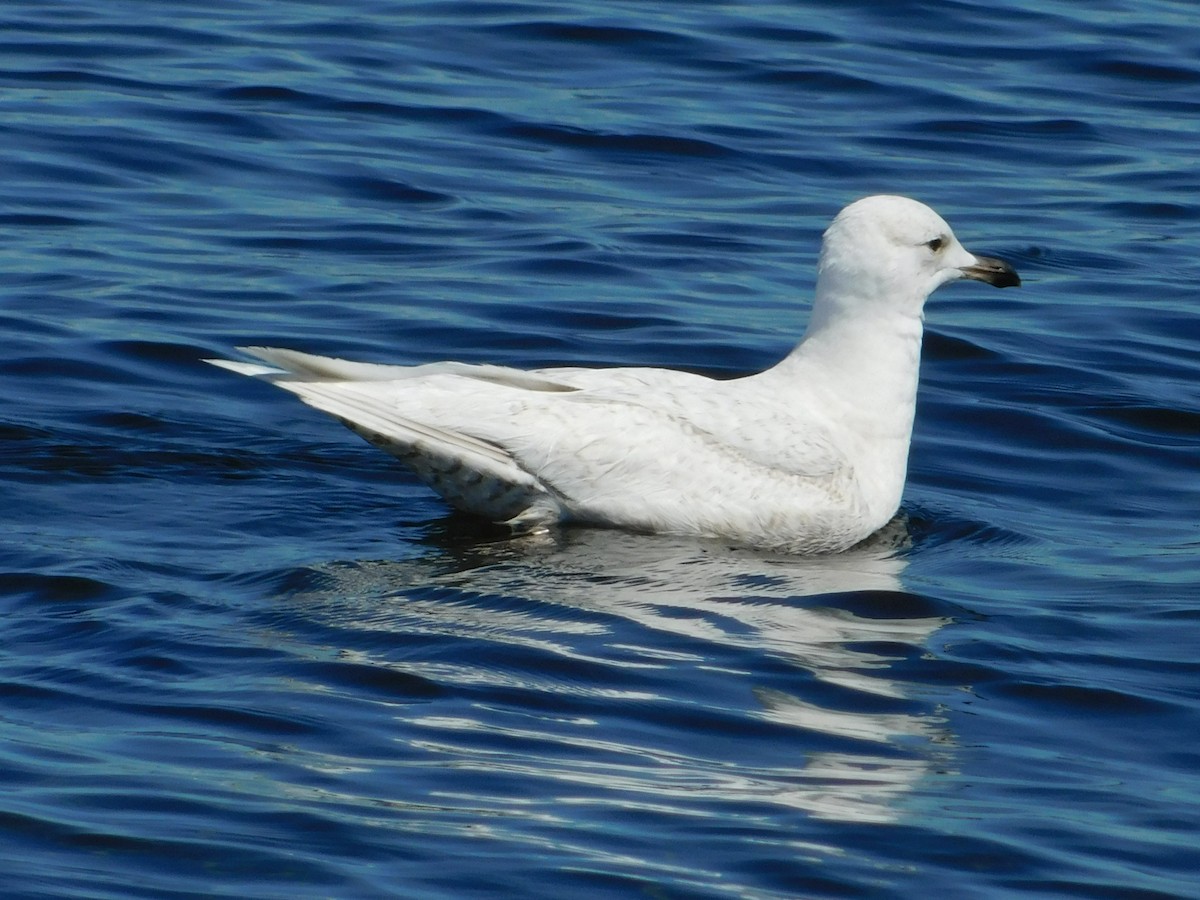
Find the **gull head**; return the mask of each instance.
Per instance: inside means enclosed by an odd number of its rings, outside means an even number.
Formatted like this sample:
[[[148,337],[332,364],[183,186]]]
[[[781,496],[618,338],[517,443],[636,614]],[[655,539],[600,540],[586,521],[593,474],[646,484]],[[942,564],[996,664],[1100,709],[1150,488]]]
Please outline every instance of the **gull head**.
[[[920,319],[926,298],[941,285],[964,278],[986,282],[997,287],[1018,286],[1021,280],[1011,265],[1001,260],[972,254],[963,247],[943,218],[922,203],[901,196],[877,195],[860,199],[842,210],[826,231],[820,257],[814,318],[857,312],[873,316],[888,312]]]

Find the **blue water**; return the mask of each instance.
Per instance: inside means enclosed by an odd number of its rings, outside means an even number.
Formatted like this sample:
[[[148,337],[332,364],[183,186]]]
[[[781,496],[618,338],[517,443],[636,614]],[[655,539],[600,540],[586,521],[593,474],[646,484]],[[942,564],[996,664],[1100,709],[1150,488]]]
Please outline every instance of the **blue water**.
[[[1200,614],[1200,21],[1191,2],[614,2],[11,1],[0,10],[0,431],[0,579],[5,639],[0,664],[0,877],[5,897],[1198,898]],[[794,559],[687,541],[581,530],[533,547],[454,514],[387,457],[277,390],[201,364],[241,343],[265,342],[364,360],[663,365],[733,375],[773,364],[802,331],[821,230],[845,202],[876,191],[910,194],[940,210],[969,248],[1012,260],[1026,281],[1018,292],[955,284],[933,297],[904,519],[887,538],[839,558]]]

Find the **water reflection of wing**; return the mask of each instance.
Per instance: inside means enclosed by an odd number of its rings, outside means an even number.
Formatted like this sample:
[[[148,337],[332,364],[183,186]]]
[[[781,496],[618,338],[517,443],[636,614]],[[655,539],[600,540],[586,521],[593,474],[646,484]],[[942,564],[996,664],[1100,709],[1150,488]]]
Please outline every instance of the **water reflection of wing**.
[[[323,572],[334,581],[305,602],[332,600],[344,615],[358,609],[355,627],[388,627],[380,601],[402,601],[389,612],[416,627],[473,638],[501,635],[506,644],[549,650],[576,660],[614,664],[594,652],[596,634],[608,616],[637,624],[638,645],[610,643],[627,666],[631,655],[647,665],[707,665],[706,654],[679,647],[734,649],[783,658],[835,689],[836,705],[821,691],[791,692],[755,686],[758,708],[740,712],[754,718],[847,743],[854,752],[798,747],[796,767],[725,780],[713,787],[730,798],[753,799],[804,809],[814,816],[851,821],[889,821],[897,815],[895,804],[930,767],[934,741],[945,751],[942,723],[931,711],[914,713],[906,684],[891,673],[897,659],[920,647],[948,618],[930,614],[928,603],[903,591],[898,577],[905,564],[888,542],[828,557],[804,558],[776,556],[670,537],[647,537],[600,530],[579,530],[555,540],[522,539],[440,551],[416,560],[329,566]],[[460,596],[512,598],[509,602],[454,602]],[[687,640],[653,642],[646,632],[668,633]],[[444,661],[437,676],[447,677]],[[540,612],[531,618],[531,602]]]

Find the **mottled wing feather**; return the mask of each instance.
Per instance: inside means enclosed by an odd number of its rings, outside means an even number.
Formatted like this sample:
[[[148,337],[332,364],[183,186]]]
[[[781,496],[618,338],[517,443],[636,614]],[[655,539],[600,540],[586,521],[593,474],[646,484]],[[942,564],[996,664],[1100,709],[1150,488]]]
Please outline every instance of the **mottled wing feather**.
[[[299,396],[306,403],[333,416],[374,445],[400,459],[449,502],[462,509],[502,522],[534,509],[543,513],[531,518],[556,520],[560,516],[552,493],[500,446],[470,435],[404,417],[397,412],[391,399],[351,382],[300,381],[283,379],[275,383]],[[524,524],[533,525],[528,514]]]

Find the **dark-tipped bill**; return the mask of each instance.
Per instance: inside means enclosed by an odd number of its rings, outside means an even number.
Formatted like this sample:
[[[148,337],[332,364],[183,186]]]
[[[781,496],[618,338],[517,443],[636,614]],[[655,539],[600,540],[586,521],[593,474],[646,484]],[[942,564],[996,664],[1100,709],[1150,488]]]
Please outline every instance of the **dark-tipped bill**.
[[[964,277],[985,282],[1000,288],[1018,286],[1022,284],[1019,275],[1009,263],[999,259],[981,256],[976,256],[976,264],[960,268]]]

